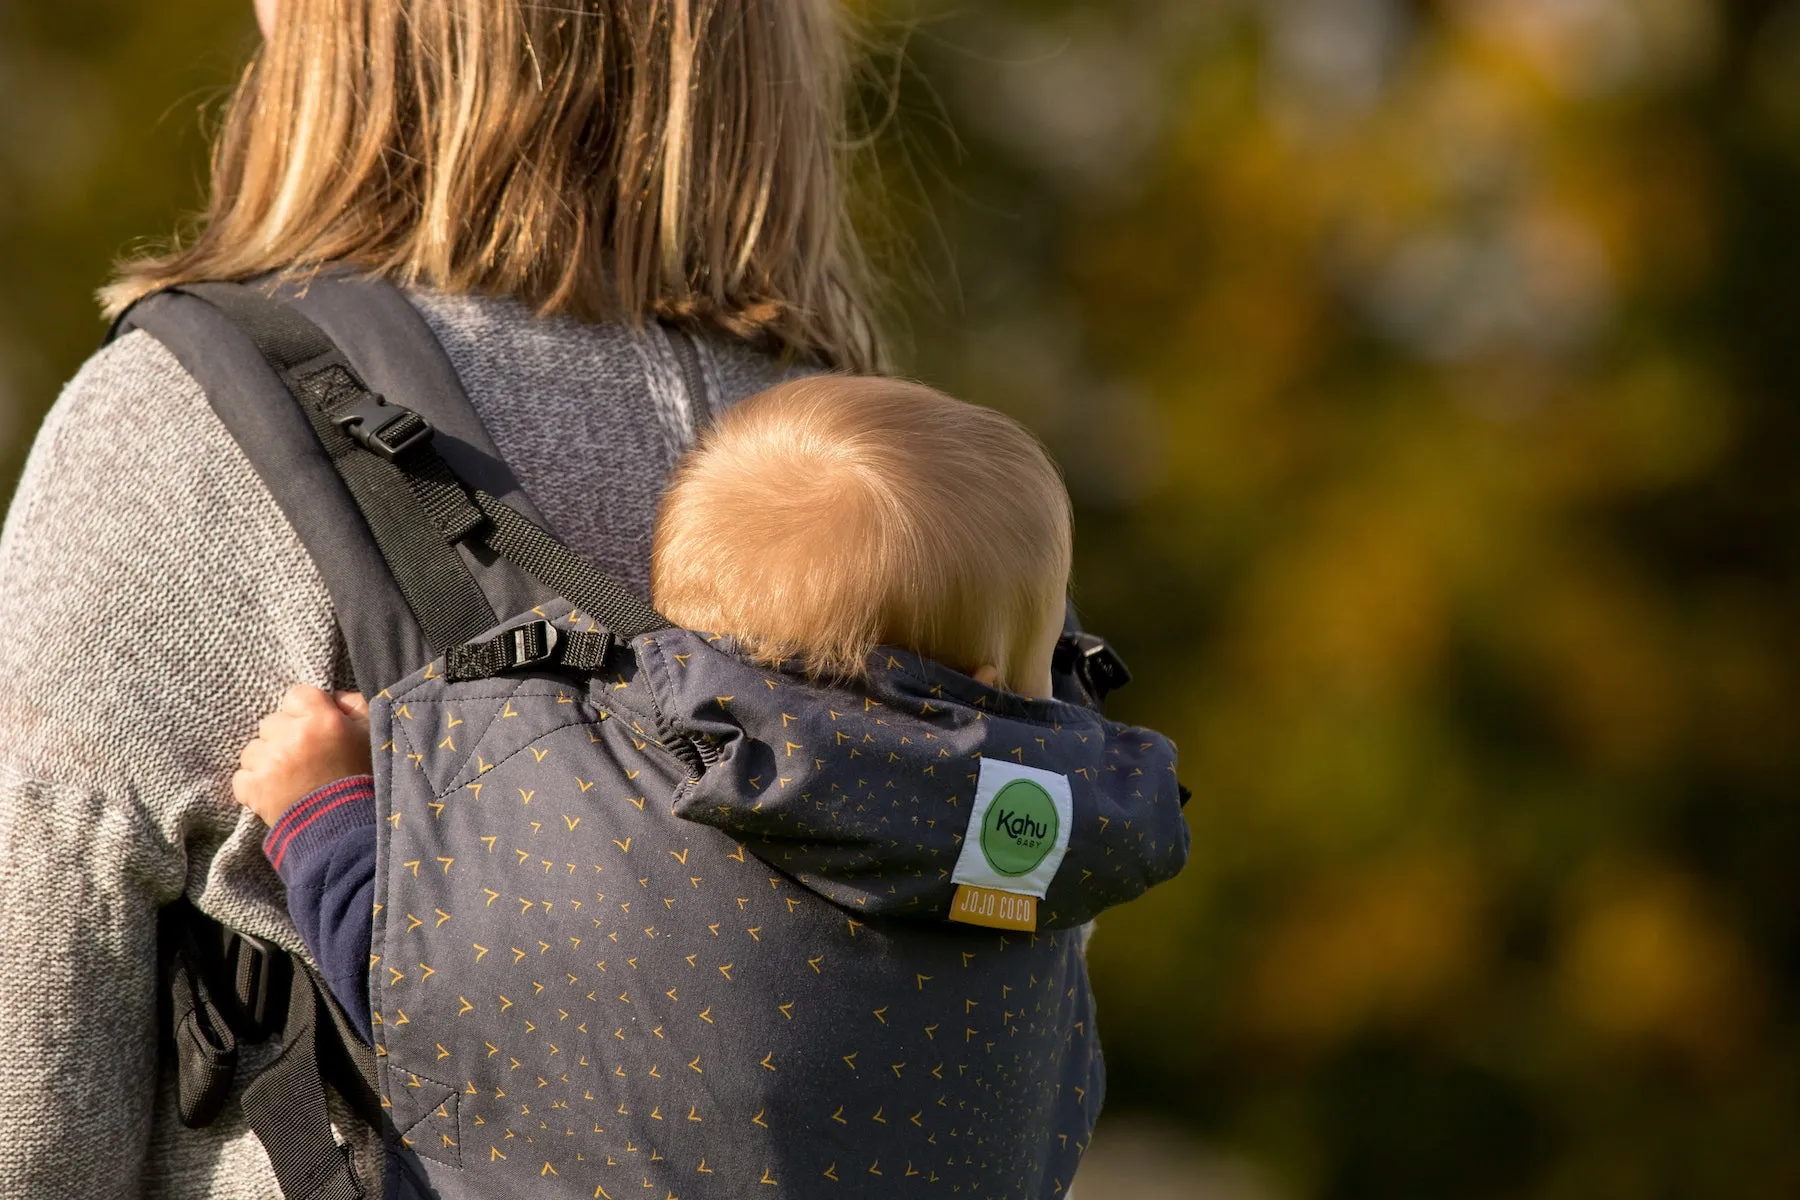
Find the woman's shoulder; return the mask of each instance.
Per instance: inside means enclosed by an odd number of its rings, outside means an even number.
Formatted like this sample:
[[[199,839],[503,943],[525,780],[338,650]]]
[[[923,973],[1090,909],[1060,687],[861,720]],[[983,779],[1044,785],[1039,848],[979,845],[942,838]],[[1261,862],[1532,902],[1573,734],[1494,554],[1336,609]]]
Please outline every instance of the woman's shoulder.
[[[155,469],[156,448],[167,448],[169,460],[141,482],[179,472],[193,455],[180,453],[185,441],[194,436],[196,421],[209,415],[204,391],[167,348],[144,332],[132,332],[101,348],[85,362],[53,402],[37,434],[7,514],[5,540],[12,543],[21,529],[36,523],[44,509],[100,502],[117,488],[132,484],[126,468],[136,462]]]
[[[13,765],[60,779],[115,785],[128,769],[176,790],[199,769],[215,774],[229,765],[219,731],[222,724],[239,725],[286,681],[330,679],[337,644],[329,597],[305,549],[193,377],[150,335],[134,331],[96,353],[65,387],[38,433],[0,535],[0,622],[11,636],[0,648],[0,721],[13,737],[5,755]],[[67,731],[98,726],[112,733],[71,739]],[[108,697],[102,717],[92,697]],[[176,694],[196,702],[170,706]]]
[[[59,394],[38,430],[7,513],[0,545],[0,562],[15,571],[27,566],[59,567],[49,575],[72,582],[84,575],[83,565],[114,560],[148,571],[196,556],[202,546],[255,547],[258,559],[288,547],[302,563],[306,554],[237,442],[212,410],[205,391],[168,348],[145,331],[132,331],[102,347],[86,361]]]
[[[68,437],[80,438],[91,425],[123,423],[120,434],[159,432],[166,421],[206,408],[204,391],[162,343],[143,331],[132,331],[95,351],[66,384],[49,411],[38,436],[38,448]]]

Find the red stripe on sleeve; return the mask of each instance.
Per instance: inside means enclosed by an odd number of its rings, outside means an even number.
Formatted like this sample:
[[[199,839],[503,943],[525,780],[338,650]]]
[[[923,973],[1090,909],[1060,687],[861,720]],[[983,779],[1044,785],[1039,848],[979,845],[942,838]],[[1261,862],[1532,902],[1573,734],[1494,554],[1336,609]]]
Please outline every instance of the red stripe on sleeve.
[[[297,834],[328,812],[365,795],[373,795],[372,777],[355,775],[313,792],[289,810],[270,833],[266,843],[274,851],[269,855],[272,865],[279,869],[287,848]]]

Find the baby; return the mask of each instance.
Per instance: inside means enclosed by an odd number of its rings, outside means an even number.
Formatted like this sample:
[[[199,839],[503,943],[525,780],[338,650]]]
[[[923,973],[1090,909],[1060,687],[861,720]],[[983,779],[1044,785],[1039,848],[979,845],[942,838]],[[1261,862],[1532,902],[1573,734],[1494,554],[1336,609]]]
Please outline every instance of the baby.
[[[652,603],[676,625],[729,635],[758,663],[836,682],[858,679],[877,645],[902,646],[994,688],[1038,699],[1051,696],[1051,662],[1062,627],[1071,555],[1071,507],[1057,469],[1039,443],[1015,421],[916,384],[882,378],[821,376],[784,384],[743,402],[724,415],[676,469],[658,513],[652,559]],[[367,982],[376,858],[375,813],[367,707],[361,696],[295,686],[245,749],[232,783],[235,797],[271,826],[263,848],[288,886],[289,909],[328,983],[365,1037],[373,1040]]]

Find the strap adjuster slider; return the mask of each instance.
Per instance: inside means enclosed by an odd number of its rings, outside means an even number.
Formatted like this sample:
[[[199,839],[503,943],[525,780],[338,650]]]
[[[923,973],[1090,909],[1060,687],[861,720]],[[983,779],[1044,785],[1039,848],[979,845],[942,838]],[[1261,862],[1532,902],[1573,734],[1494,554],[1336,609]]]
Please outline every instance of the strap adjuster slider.
[[[248,1041],[259,1041],[269,1037],[277,1014],[274,1010],[276,981],[274,977],[274,967],[281,953],[267,941],[228,927],[224,931],[224,964],[231,977],[238,1014],[247,1022],[249,1027],[242,1031]]]
[[[505,634],[509,651],[509,661],[502,670],[513,670],[553,660],[560,639],[558,629],[547,621],[538,620],[514,628]]]

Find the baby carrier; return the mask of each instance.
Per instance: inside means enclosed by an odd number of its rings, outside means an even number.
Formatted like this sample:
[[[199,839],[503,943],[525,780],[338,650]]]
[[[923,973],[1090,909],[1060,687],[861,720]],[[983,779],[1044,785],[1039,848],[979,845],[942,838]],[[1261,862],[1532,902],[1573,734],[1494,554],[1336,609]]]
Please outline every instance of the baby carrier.
[[[195,284],[148,299],[123,320],[161,339],[199,382],[298,532],[328,583],[359,685],[370,696],[378,814],[377,898],[369,981],[377,1047],[371,1056],[297,957],[217,928],[187,906],[164,914],[164,944],[184,1121],[209,1123],[230,1080],[235,1041],[280,1035],[283,1051],[243,1098],[288,1198],[360,1196],[324,1114],[327,1083],[383,1133],[390,1195],[686,1200],[764,1195],[1047,1197],[1068,1188],[1100,1107],[1105,1080],[1084,964],[1082,925],[1181,869],[1188,845],[1172,746],[1158,734],[1105,721],[1089,706],[1006,696],[901,650],[879,650],[862,685],[826,686],[748,662],[728,639],[677,628],[549,535],[493,448],[429,330],[397,290],[365,281],[324,277],[284,303],[243,285]],[[1095,703],[1124,673],[1102,641],[1072,633],[1059,649],[1060,686]]]

